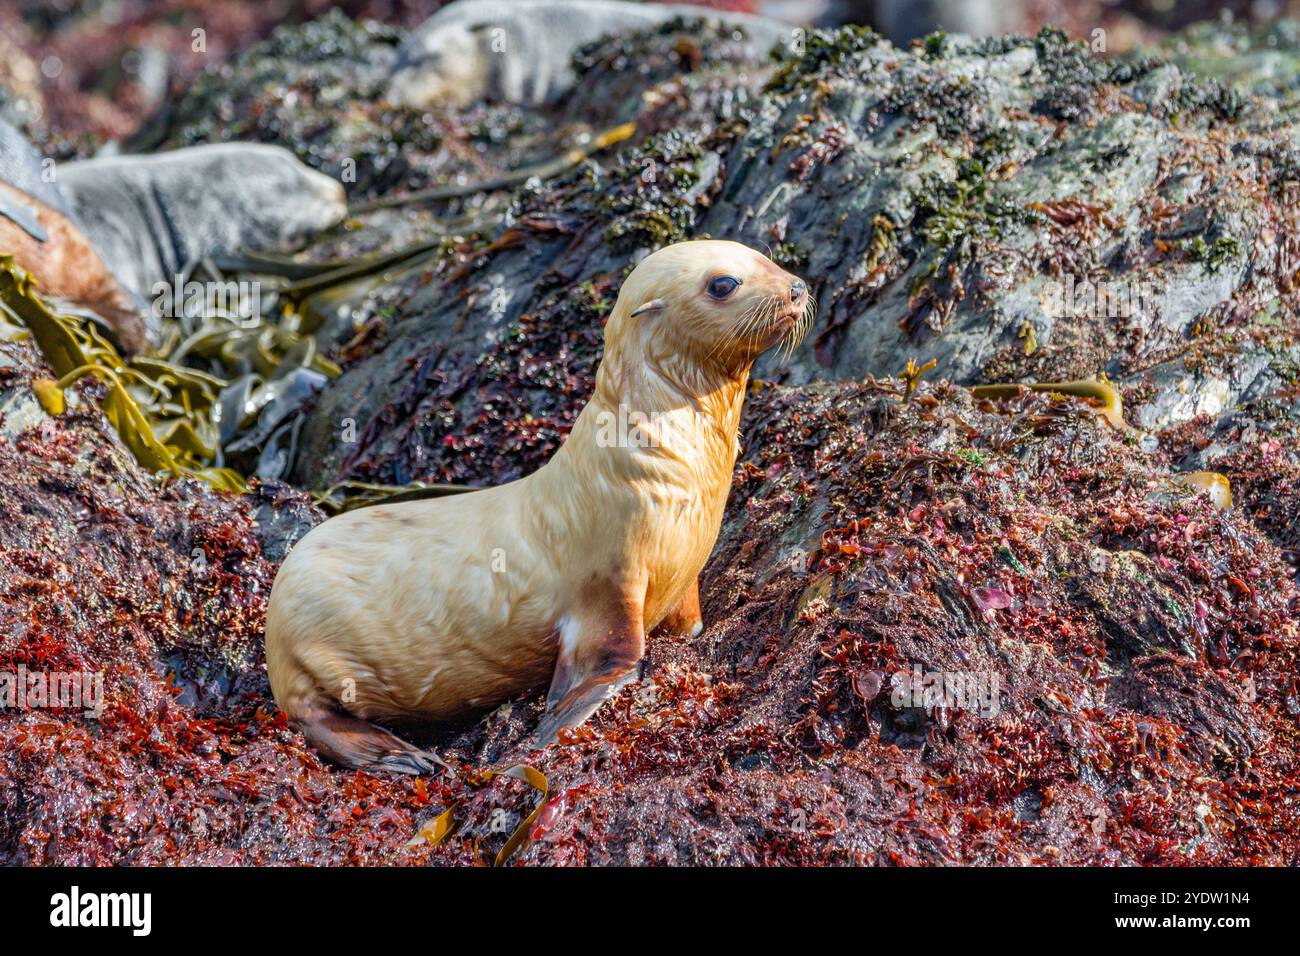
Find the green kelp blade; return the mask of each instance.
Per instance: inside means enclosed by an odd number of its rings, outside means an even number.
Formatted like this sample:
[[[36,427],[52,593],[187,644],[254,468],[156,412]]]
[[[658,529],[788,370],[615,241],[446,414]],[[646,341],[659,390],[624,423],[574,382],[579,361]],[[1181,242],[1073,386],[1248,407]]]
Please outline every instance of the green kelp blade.
[[[1110,382],[1095,380],[1079,380],[1065,382],[998,384],[973,386],[970,393],[976,398],[1006,399],[1016,397],[1022,389],[1053,395],[1080,397],[1100,403],[1092,408],[1117,431],[1140,439],[1145,433],[1127,423],[1123,416],[1123,401],[1120,393]]]
[[[227,338],[223,343],[215,356],[225,368],[246,369],[258,372],[268,378],[279,365],[279,359],[276,353],[275,329],[269,328],[246,330],[235,330],[241,334]]]
[[[171,451],[176,459],[192,464],[215,458],[217,453],[216,438],[215,432],[206,437],[202,436],[191,421],[182,418],[164,421],[153,426],[153,431],[156,438]]]
[[[212,260],[215,267],[225,272],[238,273],[254,273],[295,280],[306,279],[352,265],[355,260],[300,261],[292,256],[271,252],[251,250],[242,250],[237,252],[215,255]]]
[[[220,354],[222,347],[230,340],[241,336],[248,331],[233,326],[208,323],[185,338],[169,352],[169,361],[176,365],[193,354],[203,358],[213,358]]]
[[[310,367],[316,356],[317,351],[315,339],[309,336],[292,341],[281,356],[277,367],[270,380],[284,378],[299,367]]]
[[[109,378],[110,390],[101,407],[103,412],[137,462],[151,471],[198,478],[219,490],[242,494],[246,489],[246,483],[239,474],[230,469],[202,466],[201,461],[215,454],[215,444],[200,437],[190,420],[181,419],[160,425],[161,435],[155,432],[155,428],[112,371],[95,365],[74,371],[59,381],[60,388],[85,375]]]
[[[43,378],[37,378],[32,381],[31,388],[43,410],[48,414],[54,416],[62,415],[66,408],[66,400],[63,392],[54,381]]]
[[[155,437],[152,426],[113,370],[99,364],[87,364],[69,371],[60,378],[57,385],[64,390],[86,375],[93,375],[106,381],[111,387],[101,406],[103,412],[139,464],[151,471],[165,471],[175,474],[181,474],[181,468],[168,448]]]
[[[538,770],[528,765],[518,764],[503,770],[493,770],[485,771],[484,776],[487,781],[499,776],[506,776],[526,782],[540,793],[540,798],[534,809],[519,825],[506,843],[496,855],[493,866],[503,866],[526,842],[533,826],[549,799],[549,784],[547,778]]]
[[[165,471],[175,474],[181,474],[181,468],[169,449],[157,440],[147,419],[136,404],[119,383],[112,388],[103,405],[104,412],[136,459],[138,463],[152,471]]]
[[[76,368],[86,365],[88,361],[79,341],[35,295],[34,281],[15,261],[11,255],[0,256],[0,297],[31,332],[39,348],[57,375],[64,375]]]
[[[25,341],[32,337],[30,330],[21,324],[8,321],[6,315],[0,310],[0,342],[12,342]]]
[[[203,481],[215,489],[236,494],[241,494],[247,491],[247,484],[242,476],[232,469],[221,467],[185,468],[185,474]]]
[[[505,864],[527,841],[534,825],[549,800],[549,783],[545,775],[535,768],[524,764],[517,764],[504,769],[492,769],[469,773],[467,780],[473,787],[485,786],[498,777],[508,777],[522,781],[533,787],[541,795],[538,803],[522,822],[518,825],[506,843],[495,855],[493,865],[499,867]],[[435,847],[440,845],[453,828],[455,811],[460,807],[460,801],[455,801],[442,812],[422,825],[408,842],[407,846],[416,846],[425,843]]]
[[[297,306],[300,330],[307,334],[315,334],[334,316],[354,301],[360,301],[384,285],[388,277],[382,274],[345,282],[325,288],[303,297]]]
[[[440,245],[440,240],[417,243],[394,252],[365,257],[359,257],[335,269],[297,281],[285,288],[284,294],[291,299],[299,299],[328,288],[368,277],[400,265],[408,265],[411,259],[434,256]]]
[[[202,371],[178,365],[153,357],[136,357],[131,360],[131,367],[173,391],[183,392],[191,408],[212,403],[227,383],[224,379]]]
[[[197,477],[218,489],[239,492],[244,490],[243,478],[229,469],[208,467],[216,453],[217,429],[211,418],[212,407],[225,383],[215,376],[153,358],[123,359],[110,342],[83,317],[56,314],[37,293],[31,277],[8,256],[0,256],[0,303],[27,328],[46,361],[59,377],[58,381],[41,383],[47,408],[58,407],[63,390],[88,375],[107,383],[108,391],[99,408],[137,463],[150,471]]]
[[[356,215],[381,209],[436,202],[468,195],[512,188],[530,179],[550,179],[580,164],[591,155],[603,151],[632,137],[637,131],[637,122],[626,122],[596,133],[583,142],[548,160],[513,170],[496,177],[479,182],[435,187],[411,193],[404,196],[380,199],[351,205],[348,214]]]
[[[444,811],[422,825],[407,844],[409,846],[417,846],[425,843],[436,848],[443,841],[452,828],[454,821],[454,813],[457,805],[453,803]]]

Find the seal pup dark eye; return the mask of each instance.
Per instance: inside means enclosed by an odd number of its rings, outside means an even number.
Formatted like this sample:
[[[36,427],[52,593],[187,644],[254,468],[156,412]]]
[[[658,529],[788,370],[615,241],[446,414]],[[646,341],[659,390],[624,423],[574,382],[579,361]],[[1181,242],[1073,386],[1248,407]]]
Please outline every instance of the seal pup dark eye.
[[[724,275],[713,278],[709,283],[706,290],[709,296],[717,300],[722,300],[728,297],[741,285],[741,281],[731,276]]]

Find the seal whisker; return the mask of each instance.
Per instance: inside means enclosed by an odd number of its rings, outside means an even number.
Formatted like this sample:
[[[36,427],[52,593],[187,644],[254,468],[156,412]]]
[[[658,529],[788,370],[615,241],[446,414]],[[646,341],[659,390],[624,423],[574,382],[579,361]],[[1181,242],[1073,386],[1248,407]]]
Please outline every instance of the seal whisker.
[[[737,338],[747,341],[751,334],[753,326],[757,319],[758,314],[765,300],[760,299],[754,302],[740,317],[736,325],[735,334]]]
[[[794,348],[798,347],[802,342],[811,328],[815,319],[817,308],[816,300],[810,297],[801,314],[794,335]]]
[[[740,319],[736,319],[737,336],[744,336],[745,330],[758,314],[758,310],[762,307],[763,299],[759,299],[745,307],[745,311],[740,313]]]
[[[748,344],[757,337],[758,333],[764,322],[763,316],[777,298],[773,295],[769,295],[755,301],[749,305],[734,324],[732,333],[735,338]],[[714,357],[727,342],[720,339],[710,350],[706,358],[710,359]]]
[[[765,301],[761,299],[752,304],[741,316],[737,324],[736,333],[737,338],[747,339],[752,332],[753,325],[756,323],[758,315]]]
[[[737,338],[742,338],[742,336],[734,330],[744,327],[747,319],[758,307],[758,303],[754,303],[747,307],[735,324],[733,331]],[[719,353],[726,343],[726,337],[720,337],[709,350],[705,357],[705,361],[710,361]]]
[[[778,362],[782,363],[789,360],[802,342],[811,326],[816,310],[816,301],[810,296],[798,317],[781,341],[777,355]]]
[[[775,311],[779,306],[779,298],[774,295],[769,295],[760,301],[759,306],[754,315],[743,330],[743,337],[745,341],[756,340],[761,340],[770,323]]]

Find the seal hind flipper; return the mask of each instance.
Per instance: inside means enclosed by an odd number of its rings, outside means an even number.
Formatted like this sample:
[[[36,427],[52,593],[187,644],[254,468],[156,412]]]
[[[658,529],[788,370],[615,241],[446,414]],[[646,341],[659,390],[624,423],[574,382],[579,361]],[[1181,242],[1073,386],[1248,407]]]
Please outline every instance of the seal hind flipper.
[[[382,770],[417,775],[431,774],[438,768],[452,770],[442,759],[432,752],[420,749],[378,726],[348,714],[320,706],[311,706],[305,712],[290,719],[322,756],[353,769]]]
[[[644,651],[644,632],[641,600],[623,599],[612,603],[607,599],[590,601],[585,616],[566,619],[560,626],[560,647],[554,674],[547,696],[547,708],[535,734],[536,745],[544,747],[555,741],[559,729],[580,725],[608,698],[629,681],[639,677],[639,664]]]

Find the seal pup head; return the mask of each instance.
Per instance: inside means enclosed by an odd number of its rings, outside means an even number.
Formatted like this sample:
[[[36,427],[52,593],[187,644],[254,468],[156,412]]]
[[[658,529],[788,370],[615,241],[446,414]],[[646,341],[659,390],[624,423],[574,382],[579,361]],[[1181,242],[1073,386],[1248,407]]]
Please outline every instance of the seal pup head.
[[[806,284],[757,251],[733,241],[699,240],[675,244],[654,252],[639,263],[624,283],[605,335],[607,352],[635,340],[650,359],[679,356],[703,371],[718,371],[730,377],[745,373],[760,354],[779,343],[793,351],[812,321],[816,304]]]

